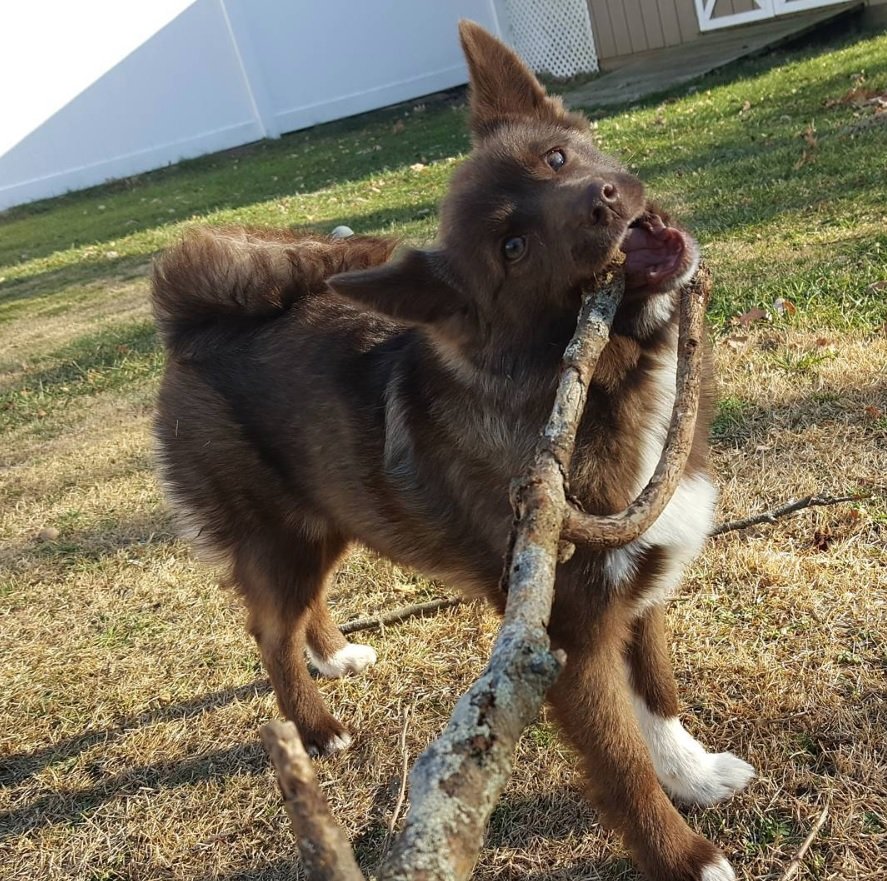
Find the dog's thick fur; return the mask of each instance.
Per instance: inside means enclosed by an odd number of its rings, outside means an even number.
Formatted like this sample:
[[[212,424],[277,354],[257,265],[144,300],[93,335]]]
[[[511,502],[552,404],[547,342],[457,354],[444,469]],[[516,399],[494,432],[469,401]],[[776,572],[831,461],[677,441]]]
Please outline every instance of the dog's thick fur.
[[[154,309],[169,355],[155,423],[163,477],[171,501],[197,544],[226,565],[248,608],[250,623],[283,713],[296,722],[307,745],[319,754],[346,746],[350,735],[328,712],[305,665],[304,648],[323,674],[357,673],[376,659],[370,648],[347,644],[329,617],[324,597],[331,573],[351,542],[361,542],[390,558],[503,606],[499,582],[511,516],[508,482],[525,469],[554,397],[561,355],[576,323],[581,288],[623,248],[630,283],[591,387],[570,479],[570,490],[591,513],[621,510],[649,478],[660,451],[674,396],[676,341],[675,289],[695,269],[696,245],[646,201],[642,184],[594,147],[586,122],[549,97],[516,55],[477,26],[465,22],[460,30],[471,73],[472,154],[456,173],[442,209],[439,245],[389,260],[396,242],[365,236],[342,240],[245,229],[197,230],[156,262]],[[665,640],[662,605],[710,530],[715,494],[706,473],[708,423],[704,406],[686,472],[672,502],[653,527],[633,545],[611,552],[578,551],[559,568],[550,637],[567,653],[567,668],[549,695],[556,717],[588,768],[590,796],[653,880],[720,881],[735,877],[719,850],[689,829],[666,796],[707,805],[743,788],[753,770],[731,754],[710,755],[680,726],[676,691]]]

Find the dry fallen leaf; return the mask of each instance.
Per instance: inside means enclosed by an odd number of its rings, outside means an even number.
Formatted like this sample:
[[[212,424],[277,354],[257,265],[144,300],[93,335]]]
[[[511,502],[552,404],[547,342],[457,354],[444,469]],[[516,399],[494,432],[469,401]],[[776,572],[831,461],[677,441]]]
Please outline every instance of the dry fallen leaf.
[[[864,408],[865,417],[872,420],[880,419],[884,412],[878,407],[874,405],[869,405]]]
[[[873,295],[880,291],[887,289],[887,280],[880,280],[869,285],[866,289],[866,293]]]
[[[815,529],[813,537],[813,545],[816,550],[823,552],[828,551],[830,546],[833,542],[833,538],[828,527],[827,526],[820,529]]]
[[[754,322],[762,320],[767,320],[769,316],[767,312],[759,307],[754,307],[736,318],[738,323],[744,327],[747,327]]]
[[[820,337],[816,339],[815,343],[817,347],[824,347],[830,345],[830,340],[825,337]]]
[[[791,317],[795,315],[797,311],[797,309],[793,302],[785,298],[779,297],[774,301],[773,306],[774,308],[779,314]]]
[[[811,122],[800,135],[811,150],[815,149],[818,145],[816,134],[815,124],[811,120]]]
[[[733,351],[738,351],[744,349],[749,339],[749,336],[739,335],[734,335],[724,340],[724,344]]]

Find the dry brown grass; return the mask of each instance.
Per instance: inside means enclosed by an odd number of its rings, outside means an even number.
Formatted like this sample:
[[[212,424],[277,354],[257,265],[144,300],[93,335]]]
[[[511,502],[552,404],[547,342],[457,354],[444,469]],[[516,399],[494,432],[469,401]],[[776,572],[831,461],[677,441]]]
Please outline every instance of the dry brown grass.
[[[175,540],[152,475],[148,433],[154,379],[79,399],[49,415],[45,434],[12,430],[4,450],[0,622],[4,685],[0,706],[0,875],[5,879],[271,879],[297,876],[291,834],[255,731],[276,709],[235,599]],[[745,879],[777,878],[828,799],[831,813],[806,860],[799,878],[875,879],[887,876],[887,767],[883,747],[887,650],[887,513],[882,495],[869,502],[805,512],[786,522],[712,541],[670,611],[675,656],[690,728],[711,747],[730,748],[749,758],[761,772],[749,791],[722,808],[691,812],[689,821],[723,846]],[[819,342],[814,335],[763,326],[745,342],[717,345],[723,404],[714,456],[725,516],[737,516],[802,493],[872,487],[887,475],[885,423],[865,407],[887,411],[887,338],[855,331]],[[381,853],[399,786],[403,708],[414,705],[405,737],[413,758],[444,723],[457,697],[482,668],[496,628],[496,619],[481,606],[464,606],[366,636],[381,656],[370,676],[323,684],[328,701],[359,735],[351,752],[319,765],[323,787],[368,869]],[[616,879],[635,877],[616,841],[601,830],[578,792],[574,760],[544,719],[522,739],[513,780],[494,816],[477,878]],[[339,577],[334,611],[343,620],[438,595],[443,589],[357,551]],[[145,316],[144,282],[127,291],[95,293],[91,323]],[[58,541],[40,543],[35,534],[46,524],[60,529]],[[17,320],[3,330],[3,344],[25,330]]]
[[[435,207],[466,138],[459,110],[428,107],[420,112],[390,114],[318,129],[0,217],[0,880],[5,881],[211,881],[268,881],[299,876],[291,832],[256,731],[276,708],[237,603],[174,537],[153,477],[148,430],[159,365],[148,325],[144,261],[176,236],[184,219],[357,228],[418,238],[433,234]],[[887,37],[847,38],[842,44],[781,59],[759,59],[689,95],[598,121],[603,144],[637,165],[653,193],[689,213],[715,274],[714,322],[785,296],[798,305],[798,316],[730,333],[716,347],[722,398],[715,433],[715,469],[726,519],[812,492],[874,491],[871,501],[803,512],[790,520],[711,541],[669,612],[687,726],[708,746],[740,752],[760,769],[748,791],[721,808],[691,811],[689,821],[723,847],[745,881],[777,881],[827,801],[831,812],[800,869],[798,881],[878,881],[887,877],[887,498],[887,335],[872,331],[887,318],[882,281],[887,278],[882,139],[877,132],[842,135],[858,109],[825,103],[844,94],[862,69],[875,90],[887,85]],[[318,765],[323,788],[368,870],[378,861],[398,795],[404,710],[412,706],[404,744],[413,758],[444,724],[457,697],[483,667],[497,626],[483,607],[466,605],[365,636],[381,657],[369,676],[321,685],[332,707],[358,735],[350,752]],[[579,793],[575,761],[544,718],[521,741],[512,782],[493,817],[477,878],[568,881],[637,879],[617,841],[602,831]],[[339,576],[334,611],[342,621],[429,598],[445,591],[369,555],[355,552]],[[814,118],[821,137],[816,161],[797,169],[801,133]],[[60,530],[56,542],[36,540],[44,525]]]

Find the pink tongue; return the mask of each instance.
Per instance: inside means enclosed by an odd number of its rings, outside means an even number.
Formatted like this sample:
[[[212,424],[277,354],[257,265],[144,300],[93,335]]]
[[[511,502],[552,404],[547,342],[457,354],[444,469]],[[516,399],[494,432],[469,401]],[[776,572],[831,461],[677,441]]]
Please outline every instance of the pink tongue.
[[[683,241],[681,235],[675,230],[664,226],[660,224],[651,231],[642,226],[630,228],[621,245],[621,250],[626,254],[625,270],[628,277],[633,283],[656,282],[675,271],[683,251]]]

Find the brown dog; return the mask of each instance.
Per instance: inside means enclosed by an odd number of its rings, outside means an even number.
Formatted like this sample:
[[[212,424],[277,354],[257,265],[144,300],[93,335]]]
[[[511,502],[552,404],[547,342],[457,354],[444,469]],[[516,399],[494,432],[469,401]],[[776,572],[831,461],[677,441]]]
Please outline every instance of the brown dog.
[[[674,396],[676,345],[676,289],[696,268],[696,243],[647,202],[641,182],[595,148],[586,122],[550,97],[514,53],[473,23],[462,24],[461,35],[471,74],[472,153],[457,171],[442,209],[439,244],[389,261],[394,242],[370,237],[341,240],[237,229],[197,231],[156,263],[153,307],[170,355],[155,425],[168,497],[200,545],[225,564],[249,607],[250,623],[282,709],[315,753],[333,752],[351,741],[343,726],[329,714],[305,665],[304,648],[323,675],[359,672],[376,660],[371,648],[347,643],[330,619],[324,596],[333,569],[353,540],[502,607],[499,581],[510,522],[509,481],[525,469],[554,397],[562,352],[575,327],[581,288],[622,249],[629,284],[591,388],[570,479],[571,491],[590,512],[616,512],[630,502],[649,477],[660,452]],[[708,419],[700,419],[689,464],[672,502],[645,536],[623,549],[601,553],[581,549],[559,570],[550,636],[567,653],[567,667],[550,694],[555,715],[588,768],[592,798],[651,878],[672,881],[725,881],[735,876],[718,849],[688,828],[662,789],[680,801],[708,805],[744,787],[754,770],[730,753],[711,755],[682,728],[663,626],[663,604],[710,530],[716,492],[706,474]]]

